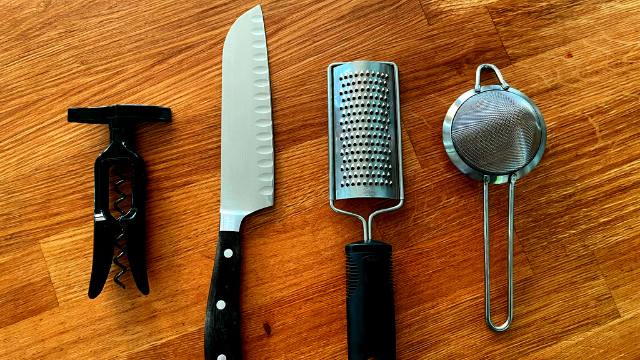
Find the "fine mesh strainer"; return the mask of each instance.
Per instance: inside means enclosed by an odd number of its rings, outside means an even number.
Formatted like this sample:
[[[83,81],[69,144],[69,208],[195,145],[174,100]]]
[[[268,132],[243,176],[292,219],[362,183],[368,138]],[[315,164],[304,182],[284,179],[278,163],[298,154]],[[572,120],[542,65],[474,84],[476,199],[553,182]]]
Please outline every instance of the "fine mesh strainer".
[[[347,312],[348,356],[349,360],[395,360],[395,322],[392,275],[391,245],[371,239],[373,217],[384,212],[395,210],[402,206],[404,197],[402,166],[398,68],[394,63],[384,62],[358,61],[349,63],[334,63],[328,67],[328,98],[330,205],[338,213],[356,217],[362,221],[364,229],[364,240],[346,245],[347,267]],[[334,205],[335,201],[355,198],[378,198],[398,200],[398,205],[373,212],[366,221],[363,216],[339,209]]]
[[[495,331],[505,331],[510,325],[513,318],[513,264],[514,198],[515,181],[530,172],[540,161],[546,145],[546,127],[543,117],[538,108],[526,95],[510,87],[504,80],[498,68],[490,64],[483,64],[477,68],[475,88],[466,92],[457,99],[448,110],[443,125],[443,141],[447,154],[458,169],[472,178],[484,182],[484,250],[485,284],[485,316],[488,326]],[[508,312],[507,319],[501,326],[495,326],[491,321],[490,298],[490,275],[489,208],[488,185],[505,183],[509,181],[508,256]],[[480,86],[480,77],[482,69],[490,69],[494,71],[501,85]]]

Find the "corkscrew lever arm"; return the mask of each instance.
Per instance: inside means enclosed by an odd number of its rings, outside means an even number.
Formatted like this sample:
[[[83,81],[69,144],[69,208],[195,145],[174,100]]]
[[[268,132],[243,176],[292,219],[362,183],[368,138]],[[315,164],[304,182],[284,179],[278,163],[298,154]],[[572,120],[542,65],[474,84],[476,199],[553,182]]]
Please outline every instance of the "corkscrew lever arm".
[[[100,124],[109,124],[111,141],[106,150],[99,155],[95,163],[94,208],[94,247],[92,273],[89,288],[89,298],[95,298],[100,294],[108,277],[114,253],[115,242],[121,232],[125,231],[128,261],[137,287],[146,296],[149,292],[149,287],[146,269],[145,234],[145,186],[144,161],[135,151],[135,122],[166,122],[171,120],[171,112],[169,108],[143,105],[114,105],[105,107],[83,108],[68,108],[68,122]],[[129,211],[117,219],[111,215],[109,197],[109,173],[112,166],[123,166],[131,168],[131,207]]]

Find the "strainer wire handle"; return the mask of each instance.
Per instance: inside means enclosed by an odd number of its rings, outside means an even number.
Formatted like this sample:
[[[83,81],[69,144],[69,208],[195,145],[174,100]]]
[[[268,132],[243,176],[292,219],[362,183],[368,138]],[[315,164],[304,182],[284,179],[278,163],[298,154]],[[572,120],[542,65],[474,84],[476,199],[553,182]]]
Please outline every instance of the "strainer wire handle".
[[[509,185],[508,238],[508,299],[508,313],[506,321],[502,325],[498,326],[494,325],[491,319],[491,303],[490,280],[490,252],[489,229],[489,196],[488,189],[490,180],[490,176],[484,175],[484,189],[483,193],[484,201],[484,257],[485,279],[485,316],[487,325],[492,329],[499,332],[506,330],[510,325],[513,319],[513,247],[514,225],[514,197],[516,176],[511,174]]]
[[[483,69],[488,69],[493,70],[497,77],[503,90],[508,90],[510,86],[507,84],[498,68],[492,64],[482,64],[477,68],[476,75],[475,92],[478,93],[481,91],[481,73]]]

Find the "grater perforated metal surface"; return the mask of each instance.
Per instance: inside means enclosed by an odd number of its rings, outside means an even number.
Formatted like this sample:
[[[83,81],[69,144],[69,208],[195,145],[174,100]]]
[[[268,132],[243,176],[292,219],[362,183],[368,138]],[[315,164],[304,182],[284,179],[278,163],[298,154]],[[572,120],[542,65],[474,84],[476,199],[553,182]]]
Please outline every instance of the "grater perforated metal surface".
[[[334,63],[328,69],[329,165],[330,203],[333,210],[341,214],[353,216],[361,220],[364,230],[364,240],[345,245],[346,261],[346,298],[348,356],[349,360],[395,360],[395,315],[394,308],[391,245],[371,239],[371,224],[375,215],[401,208],[404,199],[402,164],[398,69],[395,64],[386,62],[359,61],[348,63]],[[335,201],[355,198],[375,198],[398,199],[398,204],[392,207],[375,211],[366,220],[363,216],[336,208]]]
[[[332,171],[335,181],[335,199],[341,199],[369,197],[396,199],[400,199],[398,136],[398,118],[396,92],[396,79],[395,66],[391,64],[366,61],[361,61],[334,66],[330,75],[333,84],[332,88],[333,140],[333,157],[334,165]]]

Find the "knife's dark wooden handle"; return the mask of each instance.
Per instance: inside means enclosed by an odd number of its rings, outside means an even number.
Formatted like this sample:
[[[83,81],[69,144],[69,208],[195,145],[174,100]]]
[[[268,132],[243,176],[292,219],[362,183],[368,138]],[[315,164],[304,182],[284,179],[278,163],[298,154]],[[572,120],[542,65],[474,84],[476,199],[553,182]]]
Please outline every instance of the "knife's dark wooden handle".
[[[218,241],[214,267],[207,306],[205,325],[205,360],[238,360],[242,359],[239,306],[241,258],[241,237],[239,232],[227,231],[220,231]]]

